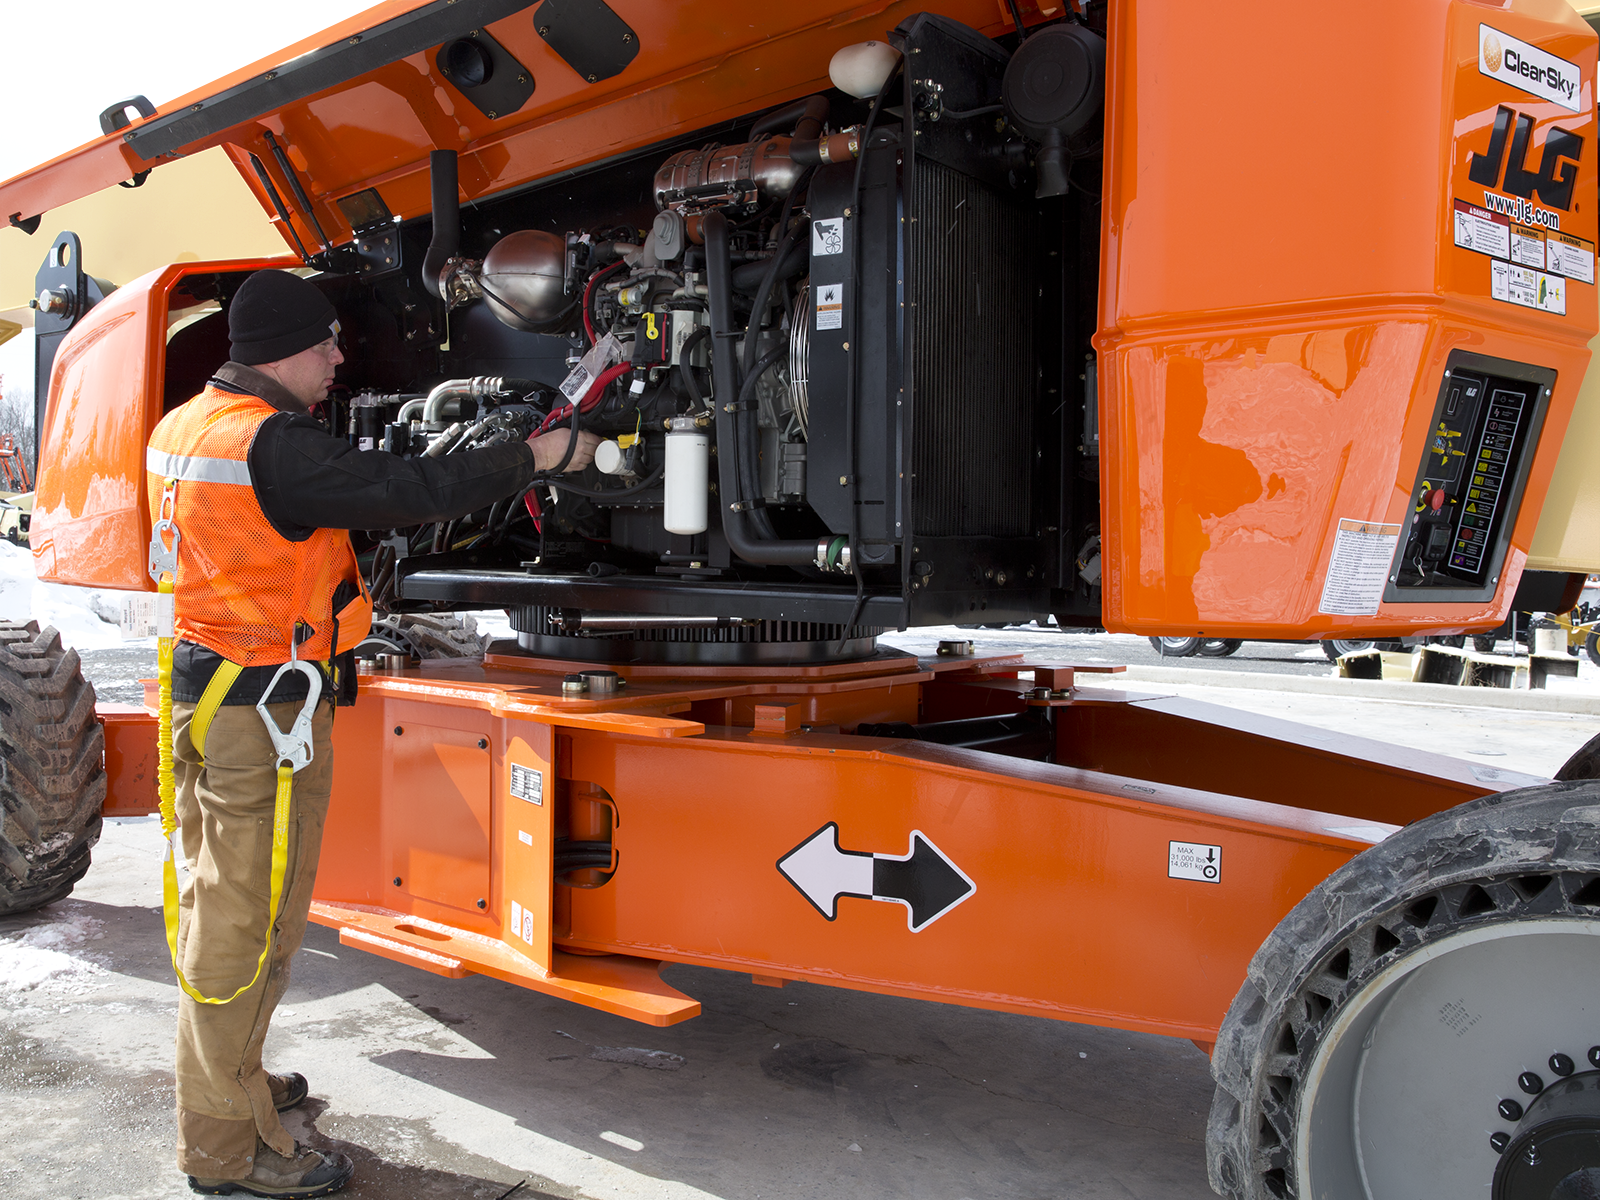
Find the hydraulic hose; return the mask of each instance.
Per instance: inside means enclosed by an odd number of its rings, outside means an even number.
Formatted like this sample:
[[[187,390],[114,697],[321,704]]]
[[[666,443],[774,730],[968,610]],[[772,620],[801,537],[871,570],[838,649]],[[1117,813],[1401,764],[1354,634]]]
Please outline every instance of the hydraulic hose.
[[[694,376],[690,360],[693,352],[703,340],[710,336],[710,329],[705,326],[699,326],[685,340],[680,349],[678,367],[685,389],[696,408],[709,408]]]
[[[787,344],[780,344],[761,358],[745,376],[740,389],[736,427],[742,476],[751,486],[751,490],[759,494],[760,464],[760,446],[754,399],[758,382],[763,375],[788,354]],[[753,509],[752,513],[759,537],[773,537],[772,526],[762,509]],[[747,346],[751,339],[747,336]]]
[[[704,229],[712,338],[716,441],[722,452],[716,456],[723,531],[732,552],[749,563],[796,565],[815,563],[818,543],[813,540],[770,540],[751,537],[745,519],[746,500],[740,491],[737,476],[737,432],[728,402],[739,395],[738,369],[733,346],[731,269],[726,216],[715,210],[705,215]]]
[[[440,284],[440,277],[447,262],[459,255],[459,240],[460,228],[457,153],[452,150],[435,150],[430,153],[430,173],[433,229],[432,238],[424,259],[422,271],[424,285],[429,292],[440,299],[444,299]]]

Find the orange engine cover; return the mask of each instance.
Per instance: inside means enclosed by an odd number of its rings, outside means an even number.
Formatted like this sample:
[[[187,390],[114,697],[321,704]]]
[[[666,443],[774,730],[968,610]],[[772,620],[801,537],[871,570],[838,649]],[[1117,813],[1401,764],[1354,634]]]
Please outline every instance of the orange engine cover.
[[[1124,631],[1295,638],[1488,628],[1505,618],[1596,332],[1595,36],[1564,0],[1365,2],[1333,6],[1253,0],[1219,9],[1178,0],[1130,0],[1115,8],[1110,33],[1099,347],[1105,626]],[[1450,428],[1447,372],[1488,382],[1477,428]],[[1434,586],[1406,587],[1406,570],[1421,570],[1429,523],[1446,521],[1431,552],[1441,573]],[[1518,441],[1505,482],[1471,473],[1501,442]],[[1520,410],[1497,387],[1497,370],[1523,388]],[[1461,586],[1440,586],[1449,567]]]

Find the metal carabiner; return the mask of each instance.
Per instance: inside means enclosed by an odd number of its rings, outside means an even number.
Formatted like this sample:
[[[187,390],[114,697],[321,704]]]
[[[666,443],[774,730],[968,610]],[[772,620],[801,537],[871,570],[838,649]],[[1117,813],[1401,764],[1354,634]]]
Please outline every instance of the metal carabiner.
[[[310,764],[314,756],[312,721],[322,691],[322,675],[314,663],[296,658],[280,666],[256,706],[256,710],[265,723],[274,747],[275,765],[289,764],[294,774]],[[285,734],[278,727],[266,706],[269,698],[285,672],[297,669],[306,675],[308,686],[306,699],[289,732]]]
[[[159,583],[163,574],[171,574],[175,580],[178,560],[178,551],[181,535],[175,522],[175,479],[169,478],[165,481],[158,518],[154,523],[148,550],[148,572],[153,582]],[[164,535],[170,531],[172,538],[171,548],[167,547]]]

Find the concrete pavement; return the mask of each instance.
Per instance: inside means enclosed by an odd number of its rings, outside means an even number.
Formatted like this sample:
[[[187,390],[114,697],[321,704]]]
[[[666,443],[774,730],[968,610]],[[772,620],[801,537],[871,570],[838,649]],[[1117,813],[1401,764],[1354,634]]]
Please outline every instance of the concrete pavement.
[[[400,1200],[454,1196],[494,1200],[525,1179],[514,1197],[673,1198],[906,1197],[931,1200],[1207,1197],[1202,1139],[1211,1090],[1206,1058],[1188,1042],[801,984],[771,990],[733,973],[670,967],[667,980],[704,1003],[704,1016],[671,1029],[656,1030],[479,977],[451,982],[341,946],[332,932],[313,926],[267,1046],[269,1067],[306,1073],[314,1095],[290,1126],[299,1137],[352,1154],[359,1172],[347,1195]],[[176,999],[158,915],[160,839],[153,817],[109,823],[89,875],[71,899],[26,917],[0,920],[0,1185],[8,1197],[161,1200],[190,1194],[172,1167],[171,1041]],[[1502,768],[1548,776],[1600,723],[1590,714],[1475,708],[1285,690],[1269,675],[1254,675],[1246,688],[1148,681],[1136,685],[1471,758]],[[1068,657],[1065,635],[973,630],[981,653],[1021,646],[1045,659]],[[138,649],[84,655],[108,690],[132,687],[143,664]]]

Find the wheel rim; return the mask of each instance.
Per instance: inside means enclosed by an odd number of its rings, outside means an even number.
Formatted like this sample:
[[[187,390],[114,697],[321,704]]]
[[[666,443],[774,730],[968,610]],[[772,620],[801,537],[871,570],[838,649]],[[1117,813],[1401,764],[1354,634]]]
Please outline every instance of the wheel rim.
[[[1370,640],[1359,640],[1331,639],[1331,644],[1340,655],[1368,650],[1376,644]]]
[[[1526,1132],[1496,1109],[1503,1099],[1530,1100],[1517,1083],[1530,1070],[1554,1079],[1545,1065],[1558,1052],[1587,1067],[1587,1049],[1600,1038],[1600,921],[1549,919],[1500,923],[1452,934],[1416,951],[1382,971],[1345,1007],[1323,1039],[1302,1084],[1295,1153],[1301,1198],[1458,1197],[1487,1194],[1507,1143]],[[1503,1192],[1504,1200],[1534,1200],[1534,1192]],[[1563,1195],[1546,1191],[1537,1200]]]

